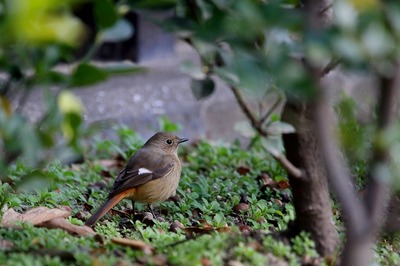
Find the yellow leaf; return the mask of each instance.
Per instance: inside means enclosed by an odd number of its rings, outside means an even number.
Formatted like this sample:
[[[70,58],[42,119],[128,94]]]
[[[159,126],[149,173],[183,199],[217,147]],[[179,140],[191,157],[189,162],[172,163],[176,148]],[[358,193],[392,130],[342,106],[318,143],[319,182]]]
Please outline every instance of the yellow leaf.
[[[24,41],[34,44],[52,42],[59,42],[71,45],[77,44],[80,38],[83,34],[84,27],[80,20],[70,14],[68,8],[71,4],[71,1],[36,0],[14,0],[9,2],[9,7],[7,19],[7,24],[17,40]]]
[[[58,104],[59,108],[62,113],[72,113],[81,114],[83,110],[83,106],[79,98],[75,96],[72,92],[68,91],[63,91],[59,94],[58,99]]]

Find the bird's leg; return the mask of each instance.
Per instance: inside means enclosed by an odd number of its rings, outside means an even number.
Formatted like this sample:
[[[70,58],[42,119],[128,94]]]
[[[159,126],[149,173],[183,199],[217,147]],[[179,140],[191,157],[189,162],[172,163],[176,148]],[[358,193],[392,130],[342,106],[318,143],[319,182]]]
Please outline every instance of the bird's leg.
[[[132,204],[132,214],[135,215],[135,211],[134,206],[135,206],[135,202],[132,198],[131,202]]]
[[[148,208],[149,208],[151,213],[152,213],[154,219],[156,219],[156,216],[153,209],[151,204],[148,204]]]

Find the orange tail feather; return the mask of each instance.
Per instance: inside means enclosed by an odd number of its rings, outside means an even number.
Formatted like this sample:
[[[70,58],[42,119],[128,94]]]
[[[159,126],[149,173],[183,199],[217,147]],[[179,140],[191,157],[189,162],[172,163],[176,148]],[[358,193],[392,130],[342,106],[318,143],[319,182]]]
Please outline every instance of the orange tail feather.
[[[106,201],[90,218],[86,221],[85,225],[90,226],[94,225],[97,221],[101,218],[112,208],[124,198],[126,194],[125,193],[121,193],[119,194],[114,196],[106,200]]]

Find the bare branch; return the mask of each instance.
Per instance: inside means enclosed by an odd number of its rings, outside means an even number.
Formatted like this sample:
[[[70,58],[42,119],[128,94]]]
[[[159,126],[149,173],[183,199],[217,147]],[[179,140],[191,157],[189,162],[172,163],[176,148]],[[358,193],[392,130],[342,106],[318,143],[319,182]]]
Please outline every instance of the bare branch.
[[[335,194],[341,205],[342,210],[346,218],[345,221],[348,232],[358,235],[365,231],[366,227],[366,215],[364,206],[357,197],[351,185],[350,173],[346,164],[341,157],[338,145],[335,141],[335,137],[332,128],[334,124],[332,120],[332,111],[325,98],[324,90],[321,89],[319,99],[316,101],[314,111],[316,125],[315,126],[315,132],[320,145],[320,149],[330,182]]]
[[[275,160],[277,160],[286,171],[292,176],[296,178],[302,178],[303,176],[303,175],[302,171],[291,163],[286,157],[281,154],[272,154]]]
[[[347,164],[343,159],[338,144],[335,140],[337,139],[333,132],[334,123],[332,117],[332,111],[326,98],[326,92],[320,83],[321,73],[328,72],[337,64],[333,61],[330,63],[321,71],[315,67],[304,57],[302,63],[312,78],[317,91],[317,96],[314,102],[314,106],[313,110],[315,122],[315,132],[319,145],[320,150],[330,183],[341,205],[345,218],[347,238],[350,234],[358,236],[367,229],[366,212],[363,204],[361,203],[351,185],[350,178],[351,176]],[[330,24],[330,15],[327,11],[333,3],[331,0],[321,1],[316,4],[312,0],[303,1],[307,19],[307,25],[309,30],[318,30]]]

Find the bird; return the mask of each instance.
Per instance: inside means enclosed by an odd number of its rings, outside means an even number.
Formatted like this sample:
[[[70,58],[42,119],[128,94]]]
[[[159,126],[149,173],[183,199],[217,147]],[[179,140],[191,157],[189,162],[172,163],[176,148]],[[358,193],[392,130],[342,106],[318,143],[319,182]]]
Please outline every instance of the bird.
[[[189,140],[186,138],[180,138],[173,134],[168,132],[158,132],[151,137],[129,160],[124,169],[120,171],[105,201],[97,211],[86,221],[85,225],[92,226],[108,212],[112,208],[124,198],[130,198],[132,201],[132,209],[135,202],[144,203],[148,204],[154,216],[151,206],[151,204],[165,201],[170,197],[175,195],[179,183],[181,172],[181,163],[177,155],[178,145]]]

